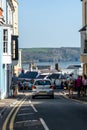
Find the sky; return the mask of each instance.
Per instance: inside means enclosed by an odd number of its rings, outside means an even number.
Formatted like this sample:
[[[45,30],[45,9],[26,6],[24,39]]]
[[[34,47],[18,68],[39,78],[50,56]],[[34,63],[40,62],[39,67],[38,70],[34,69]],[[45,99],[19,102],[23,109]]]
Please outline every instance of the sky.
[[[80,33],[79,31],[82,27],[82,4],[81,0],[18,0],[18,20],[19,38],[19,48],[34,48],[52,47],[56,48],[61,47],[80,47]]]

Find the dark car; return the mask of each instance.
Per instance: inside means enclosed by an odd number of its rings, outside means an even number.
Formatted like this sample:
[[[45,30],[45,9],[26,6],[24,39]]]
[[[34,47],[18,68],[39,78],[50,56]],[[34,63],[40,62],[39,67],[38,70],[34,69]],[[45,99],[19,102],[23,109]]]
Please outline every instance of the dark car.
[[[39,72],[37,71],[26,71],[28,72],[19,74],[18,78],[19,78],[26,79],[24,78],[30,79],[34,79],[38,76]]]
[[[22,73],[18,76],[19,84],[18,82],[19,90],[27,89],[25,90],[31,89],[32,84],[34,79],[38,76],[38,71],[27,71],[26,73]]]
[[[25,74],[25,78],[31,79],[35,79],[38,75],[38,71],[27,71]]]

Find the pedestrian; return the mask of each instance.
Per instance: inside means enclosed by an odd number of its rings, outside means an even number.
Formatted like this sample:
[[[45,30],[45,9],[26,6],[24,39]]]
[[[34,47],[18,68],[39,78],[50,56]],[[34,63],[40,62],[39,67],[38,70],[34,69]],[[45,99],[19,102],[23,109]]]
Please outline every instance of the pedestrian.
[[[80,97],[80,95],[81,89],[83,85],[82,84],[82,79],[80,75],[78,75],[78,77],[75,81],[75,83],[77,91],[77,96]]]
[[[74,84],[75,82],[73,76],[72,78],[72,74],[70,74],[67,80],[68,84],[68,86],[69,98],[72,98],[73,96],[73,92]]]
[[[14,98],[17,94],[18,92],[18,76],[17,78],[16,73],[14,73],[12,79],[12,84],[13,94]]]
[[[83,96],[86,96],[87,86],[87,76],[84,74],[82,78],[83,88],[84,93]]]

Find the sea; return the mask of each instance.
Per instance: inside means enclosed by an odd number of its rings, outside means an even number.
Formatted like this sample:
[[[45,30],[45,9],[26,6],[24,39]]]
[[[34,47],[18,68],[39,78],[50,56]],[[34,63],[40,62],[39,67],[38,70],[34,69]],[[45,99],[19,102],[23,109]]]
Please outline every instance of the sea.
[[[58,67],[62,69],[66,68],[71,65],[80,65],[82,64],[78,61],[70,61],[68,62],[58,62]],[[43,65],[41,66],[47,66],[48,65],[52,67],[53,68],[55,68],[55,64],[57,63],[51,62],[37,62],[33,64],[37,66],[39,65],[39,66]],[[29,69],[29,66],[31,65],[27,64],[22,64],[22,68],[25,69]]]

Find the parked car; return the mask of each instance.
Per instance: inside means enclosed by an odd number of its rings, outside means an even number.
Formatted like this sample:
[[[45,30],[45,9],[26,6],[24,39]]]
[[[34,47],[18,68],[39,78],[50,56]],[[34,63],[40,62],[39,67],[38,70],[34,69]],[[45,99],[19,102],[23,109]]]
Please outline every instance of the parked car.
[[[28,72],[19,74],[18,78],[21,79],[34,79],[38,76],[39,72],[37,71],[26,71]]]
[[[52,81],[52,83],[56,86],[54,87],[59,88],[63,89],[64,88],[63,83],[65,81],[65,77],[62,73],[56,72],[58,73],[53,73],[47,77]]]
[[[28,72],[19,74],[18,78],[19,82],[18,87],[19,85],[19,90],[21,90],[25,89],[26,90],[31,89],[32,84],[34,79],[38,76],[39,72],[35,71],[26,71]]]
[[[39,74],[36,78],[37,79],[47,79],[49,75],[50,74],[43,73]]]
[[[26,90],[31,90],[32,89],[32,85],[34,80],[25,79],[23,83],[25,91]]]
[[[37,96],[50,96],[50,98],[54,98],[54,87],[49,79],[36,79],[33,84],[32,87],[32,98],[35,98]]]
[[[38,76],[39,72],[37,71],[27,71],[25,74],[25,78],[32,79],[34,79]]]

